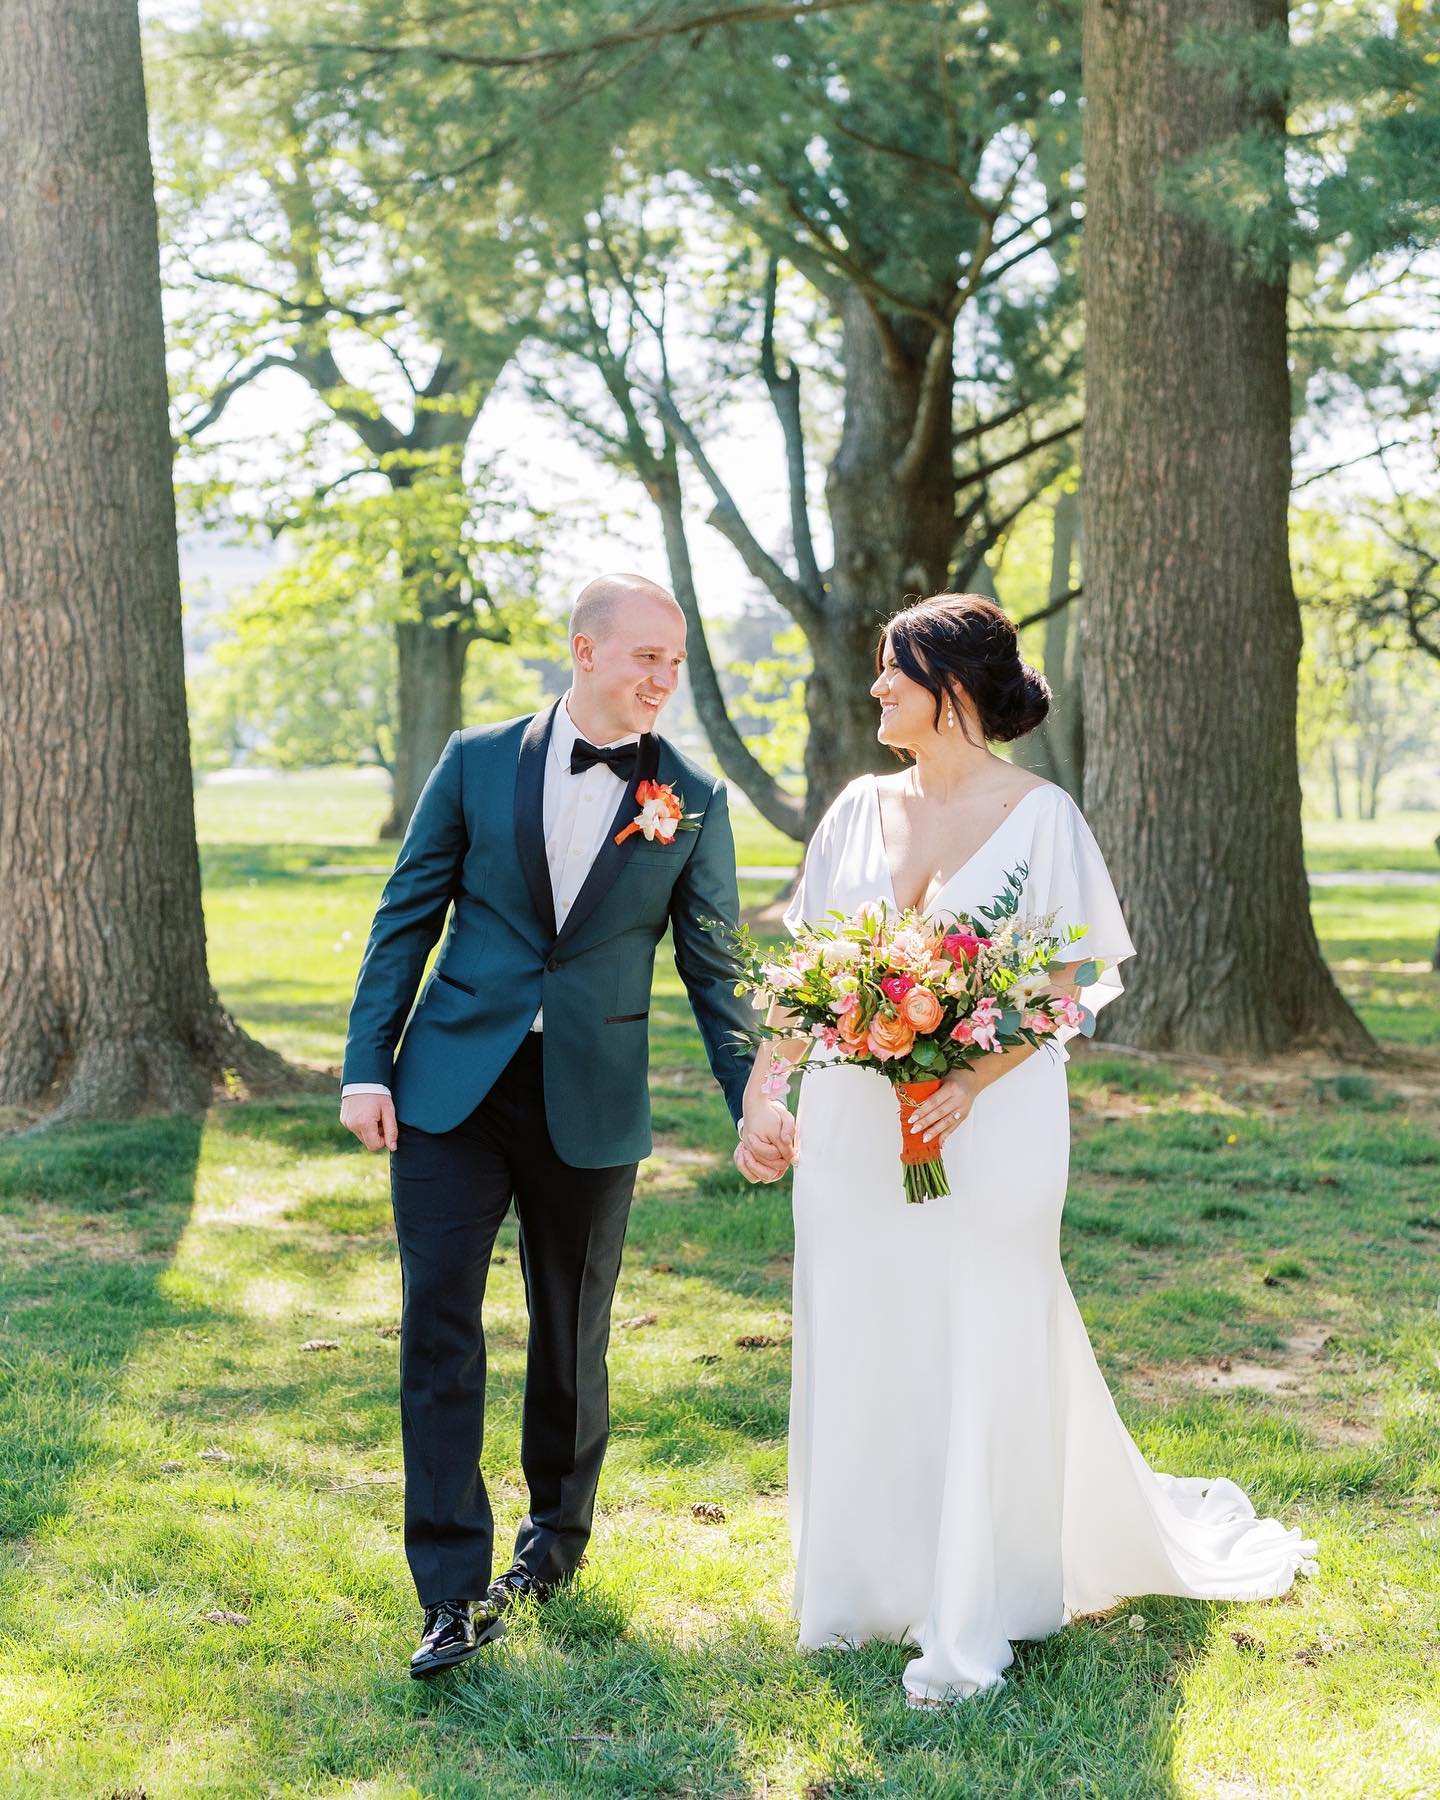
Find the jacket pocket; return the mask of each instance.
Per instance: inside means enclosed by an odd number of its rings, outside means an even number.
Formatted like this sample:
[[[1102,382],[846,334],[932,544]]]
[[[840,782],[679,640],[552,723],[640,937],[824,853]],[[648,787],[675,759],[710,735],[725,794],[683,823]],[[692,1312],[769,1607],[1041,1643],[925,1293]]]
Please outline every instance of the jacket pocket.
[[[649,1018],[648,1008],[646,1011],[627,1014],[610,1016],[605,1019],[604,1023],[620,1023],[639,1022]]]
[[[477,996],[478,990],[445,974],[437,969],[434,973],[435,979],[459,990],[473,997]]]

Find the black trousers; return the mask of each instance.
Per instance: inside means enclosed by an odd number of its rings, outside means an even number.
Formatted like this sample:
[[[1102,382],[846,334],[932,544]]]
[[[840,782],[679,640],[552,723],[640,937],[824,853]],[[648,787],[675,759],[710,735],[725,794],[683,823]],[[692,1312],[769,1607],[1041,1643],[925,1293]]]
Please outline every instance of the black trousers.
[[[541,1035],[532,1032],[477,1110],[452,1131],[433,1135],[401,1122],[391,1164],[392,1198],[402,1267],[401,1397],[405,1484],[405,1551],[421,1603],[483,1597],[492,1574],[494,1519],[481,1470],[486,1370],[482,1305],[493,1243],[513,1198],[519,1218],[521,1262],[530,1320],[520,1452],[531,1504],[516,1538],[515,1561],[544,1581],[555,1580],[576,1568],[590,1535],[597,1482],[609,1434],[607,1351],[611,1307],[638,1165],[581,1170],[559,1160],[545,1121]]]

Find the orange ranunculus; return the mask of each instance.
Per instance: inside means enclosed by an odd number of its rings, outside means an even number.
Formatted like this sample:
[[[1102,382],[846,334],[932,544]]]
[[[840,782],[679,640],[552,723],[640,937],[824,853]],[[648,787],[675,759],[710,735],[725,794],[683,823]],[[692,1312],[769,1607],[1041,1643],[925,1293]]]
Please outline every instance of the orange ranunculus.
[[[840,1046],[849,1054],[854,1055],[864,1051],[867,1043],[868,1029],[862,1018],[861,1013],[858,1009],[841,1017],[838,1028]]]
[[[901,1019],[918,1033],[931,1033],[940,1023],[943,1017],[943,1008],[937,997],[928,989],[916,986],[904,996],[899,1009]]]
[[[902,1017],[888,1016],[882,1011],[871,1022],[868,1041],[870,1049],[882,1060],[908,1055],[915,1042],[915,1031]]]

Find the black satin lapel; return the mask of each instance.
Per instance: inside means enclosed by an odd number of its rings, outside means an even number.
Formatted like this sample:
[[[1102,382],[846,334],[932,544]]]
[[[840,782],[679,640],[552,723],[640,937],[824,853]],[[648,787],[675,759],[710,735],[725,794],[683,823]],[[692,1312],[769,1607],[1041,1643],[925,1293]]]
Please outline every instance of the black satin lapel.
[[[515,828],[517,855],[534,908],[549,942],[555,938],[554,902],[544,836],[544,772],[557,704],[535,715],[522,737],[517,764],[515,795]]]
[[[636,790],[640,782],[654,779],[659,767],[659,740],[652,734],[643,734],[639,740],[635,775],[626,787],[606,837],[559,933],[557,945],[566,941],[590,916],[613,884],[635,843],[643,840],[640,833],[634,833],[622,844],[616,844],[615,838],[641,809]]]

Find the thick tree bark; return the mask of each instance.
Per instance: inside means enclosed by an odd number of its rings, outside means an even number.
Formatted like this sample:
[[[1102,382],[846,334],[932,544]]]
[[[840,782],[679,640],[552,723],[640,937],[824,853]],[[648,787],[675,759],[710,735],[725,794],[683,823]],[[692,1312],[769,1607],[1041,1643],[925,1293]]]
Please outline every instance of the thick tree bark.
[[[822,629],[810,637],[815,667],[807,690],[806,831],[811,831],[835,794],[859,773],[894,768],[894,757],[876,741],[877,708],[867,691],[876,643],[885,621],[908,600],[944,590],[955,531],[955,485],[949,336],[938,380],[929,359],[936,338],[932,328],[914,319],[879,315],[861,292],[851,288],[840,303],[845,379],[844,421],[839,447],[827,473],[826,492],[835,548]]]
[[[0,62],[7,74],[0,144],[0,610],[0,1101],[25,1108],[55,1107],[50,1121],[201,1106],[229,1070],[253,1088],[292,1087],[302,1076],[240,1031],[209,986],[191,789],[157,239],[136,6],[116,0],[8,0],[0,14]]]
[[[1084,0],[1086,215],[1083,256],[1087,324],[1085,466],[1087,810],[1110,862],[1139,953],[1126,1003],[1102,1020],[1115,1034],[1145,1047],[1247,1055],[1317,1044],[1360,1054],[1374,1048],[1326,969],[1311,922],[1302,850],[1295,719],[1300,627],[1286,547],[1290,462],[1285,288],[1245,273],[1231,250],[1161,197],[1162,178],[1180,162],[1241,131],[1271,132],[1277,164],[1283,153],[1283,116],[1217,76],[1176,60],[1185,33],[1285,29],[1284,0]]]

